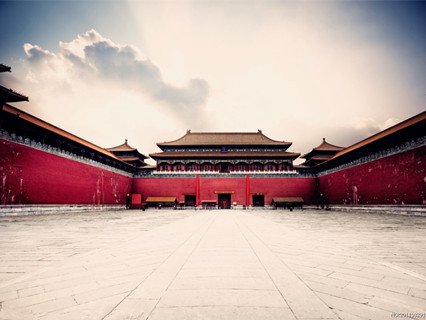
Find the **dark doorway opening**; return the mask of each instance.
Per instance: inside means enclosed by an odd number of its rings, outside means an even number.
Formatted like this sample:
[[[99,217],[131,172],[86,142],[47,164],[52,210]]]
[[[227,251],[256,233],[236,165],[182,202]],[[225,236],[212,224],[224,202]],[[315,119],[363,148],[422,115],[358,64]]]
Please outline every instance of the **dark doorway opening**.
[[[196,206],[196,196],[194,195],[185,195],[185,206],[189,206],[191,207]]]
[[[230,209],[231,207],[231,194],[218,194],[218,205],[219,209]]]
[[[252,197],[253,202],[251,203],[253,203],[253,207],[263,207],[264,205],[264,195],[253,195],[253,199]]]

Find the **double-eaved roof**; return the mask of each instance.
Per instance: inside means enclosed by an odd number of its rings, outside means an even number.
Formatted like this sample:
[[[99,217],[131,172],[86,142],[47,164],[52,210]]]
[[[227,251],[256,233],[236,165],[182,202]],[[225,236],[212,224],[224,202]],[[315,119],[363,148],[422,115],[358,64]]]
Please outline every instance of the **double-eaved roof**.
[[[308,166],[314,166],[331,158],[337,153],[346,148],[338,146],[326,142],[325,138],[323,138],[323,140],[321,144],[314,148],[309,152],[301,157],[301,158],[305,158],[307,160],[301,165]]]
[[[183,159],[276,159],[294,160],[301,154],[285,151],[291,146],[292,142],[280,141],[274,140],[264,135],[261,130],[254,132],[191,132],[189,129],[186,134],[177,140],[156,144],[165,152],[153,153],[149,156],[155,160],[166,159],[175,159],[173,160]]]
[[[114,147],[108,148],[105,149],[111,152],[136,152],[142,157],[145,159],[147,159],[148,158],[144,155],[140,153],[139,153],[137,149],[132,147],[128,144],[127,139],[124,140],[126,141],[122,144]]]
[[[326,153],[331,153],[333,154],[338,152],[344,149],[344,147],[337,146],[326,142],[325,138],[323,138],[323,140],[321,144],[314,148],[308,153],[300,157],[306,159],[319,155]]]
[[[181,147],[204,146],[270,146],[281,147],[286,149],[291,146],[291,142],[280,141],[274,140],[264,135],[260,129],[258,132],[191,132],[189,129],[186,134],[180,138],[176,140],[157,144],[161,149],[171,147]]]
[[[106,150],[112,153],[119,158],[119,159],[136,167],[143,167],[147,165],[143,160],[149,158],[137,150],[138,149],[131,147],[128,143],[126,138],[123,144],[114,147],[108,148],[106,148]]]

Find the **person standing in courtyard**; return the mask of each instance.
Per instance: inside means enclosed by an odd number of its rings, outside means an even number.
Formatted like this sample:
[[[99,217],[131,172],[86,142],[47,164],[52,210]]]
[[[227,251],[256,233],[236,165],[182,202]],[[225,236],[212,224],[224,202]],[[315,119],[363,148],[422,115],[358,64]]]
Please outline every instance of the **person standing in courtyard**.
[[[126,197],[125,202],[126,200],[126,209],[130,209],[131,199],[130,194],[127,194]]]

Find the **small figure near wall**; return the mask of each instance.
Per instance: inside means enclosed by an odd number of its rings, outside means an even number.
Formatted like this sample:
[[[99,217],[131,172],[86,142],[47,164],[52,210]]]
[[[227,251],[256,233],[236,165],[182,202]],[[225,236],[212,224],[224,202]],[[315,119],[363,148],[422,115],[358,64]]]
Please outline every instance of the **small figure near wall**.
[[[321,193],[319,197],[319,202],[321,209],[324,209],[325,207],[325,197],[323,193]]]
[[[130,194],[127,194],[126,197],[125,202],[126,200],[126,209],[130,209],[131,199]]]
[[[353,186],[352,188],[353,192],[353,204],[356,205],[358,204],[359,199],[358,194],[358,190],[357,186]]]

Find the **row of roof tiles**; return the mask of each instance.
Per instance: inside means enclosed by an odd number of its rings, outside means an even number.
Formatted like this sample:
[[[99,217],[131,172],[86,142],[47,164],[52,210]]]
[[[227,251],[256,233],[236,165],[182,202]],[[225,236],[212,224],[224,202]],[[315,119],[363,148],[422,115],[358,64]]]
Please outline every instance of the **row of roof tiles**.
[[[291,142],[280,141],[274,140],[264,135],[260,129],[258,132],[191,132],[189,129],[186,134],[180,138],[176,140],[168,142],[156,143],[162,149],[169,147],[181,146],[198,146],[202,145],[215,146],[253,146],[257,145],[262,146],[272,146],[281,147],[286,149],[291,146]]]

